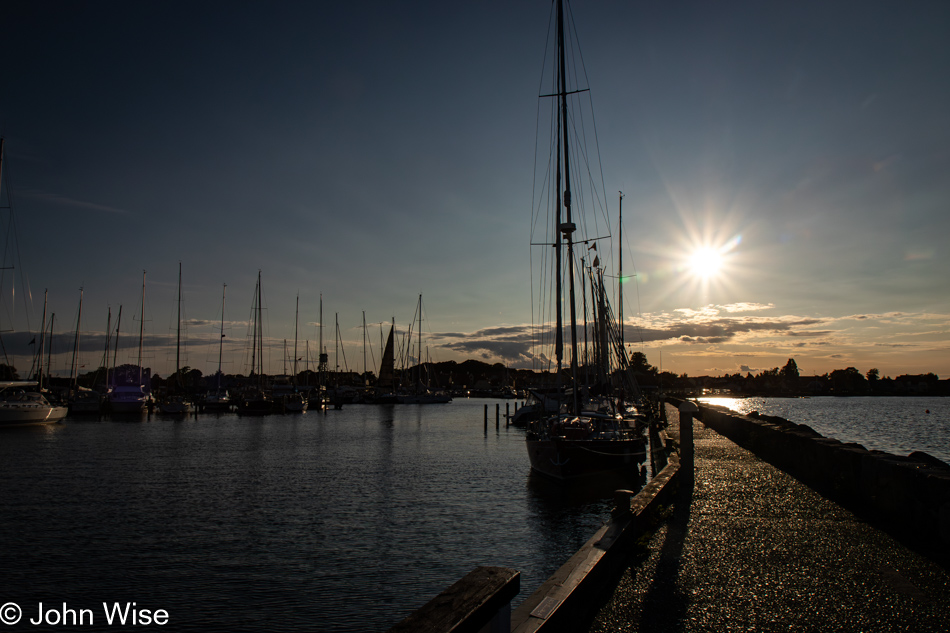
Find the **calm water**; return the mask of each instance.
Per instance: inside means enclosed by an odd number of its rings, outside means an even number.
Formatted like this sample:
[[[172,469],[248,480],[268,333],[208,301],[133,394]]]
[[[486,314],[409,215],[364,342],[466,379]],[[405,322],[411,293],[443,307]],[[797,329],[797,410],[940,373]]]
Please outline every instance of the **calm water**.
[[[906,455],[913,451],[923,451],[950,464],[950,398],[866,397],[814,397],[810,398],[701,398],[705,402],[719,404],[744,414],[754,411],[764,414],[778,416],[797,423],[806,424],[825,436],[843,441],[860,443],[866,448],[880,450],[899,455]]]
[[[609,516],[610,499],[564,494],[531,479],[522,430],[494,430],[494,401],[461,400],[445,406],[350,406],[343,410],[261,418],[227,415],[177,421],[156,416],[144,422],[66,420],[64,424],[0,432],[0,544],[0,603],[17,602],[25,619],[7,630],[45,630],[24,622],[36,617],[37,605],[93,609],[95,626],[83,630],[106,629],[101,602],[135,602],[138,608],[168,610],[172,630],[233,631],[383,631],[479,564],[510,566],[522,571],[521,602],[588,539]],[[483,433],[483,403],[490,403],[490,431]]]

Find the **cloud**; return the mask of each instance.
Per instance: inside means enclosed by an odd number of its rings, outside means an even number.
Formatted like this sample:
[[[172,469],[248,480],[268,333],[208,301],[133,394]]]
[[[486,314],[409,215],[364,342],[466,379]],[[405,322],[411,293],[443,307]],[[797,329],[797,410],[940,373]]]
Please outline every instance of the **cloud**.
[[[625,327],[625,340],[631,341],[640,340],[644,342],[678,340],[687,343],[722,343],[743,334],[761,332],[791,334],[792,328],[824,323],[819,319],[797,318],[779,318],[773,319],[754,317],[726,318],[686,320],[666,324],[660,327],[644,328],[629,325]]]
[[[520,364],[535,360],[537,356],[530,351],[534,343],[534,333],[536,328],[526,325],[487,328],[471,333],[450,332],[436,333],[430,336],[430,340],[443,340],[441,347],[465,354],[477,354],[484,359],[499,358],[506,361]]]

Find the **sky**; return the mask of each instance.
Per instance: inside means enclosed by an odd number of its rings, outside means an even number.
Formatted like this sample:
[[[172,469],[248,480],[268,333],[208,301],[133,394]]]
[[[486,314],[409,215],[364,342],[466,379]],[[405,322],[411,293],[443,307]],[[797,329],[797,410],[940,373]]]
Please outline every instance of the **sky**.
[[[0,324],[7,358],[25,374],[46,297],[54,320],[54,372],[69,373],[82,287],[81,361],[85,371],[102,364],[108,316],[123,306],[118,362],[137,361],[139,324],[145,325],[145,364],[163,376],[174,370],[179,262],[182,268],[183,364],[211,374],[217,367],[223,317],[226,373],[243,373],[256,277],[261,271],[268,372],[279,373],[292,353],[298,296],[298,358],[316,358],[322,295],[325,345],[334,364],[362,371],[365,311],[369,370],[378,367],[381,334],[392,320],[405,332],[423,295],[427,356],[435,361],[475,359],[540,370],[551,354],[532,345],[538,310],[538,248],[531,245],[538,196],[536,174],[549,152],[540,129],[551,6],[547,0],[444,2],[6,2],[0,5],[0,132],[5,138],[2,191],[4,223],[5,266]],[[647,2],[575,0],[569,7],[586,71],[577,88],[589,88],[606,219],[598,251],[611,272],[623,253],[625,341],[663,370],[691,376],[756,373],[794,360],[804,375],[851,367],[890,376],[931,372],[950,377],[950,264],[946,247],[950,224],[950,7],[941,2]],[[617,229],[619,191],[623,192],[623,230]],[[337,321],[346,361],[335,350]]]

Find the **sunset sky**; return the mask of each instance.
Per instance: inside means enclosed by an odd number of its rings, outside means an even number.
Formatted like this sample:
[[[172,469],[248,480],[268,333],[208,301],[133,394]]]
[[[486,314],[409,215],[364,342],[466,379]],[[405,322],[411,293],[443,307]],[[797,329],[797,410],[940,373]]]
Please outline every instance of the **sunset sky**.
[[[17,265],[14,303],[9,270],[4,278],[1,323],[6,356],[25,374],[46,291],[55,315],[54,370],[67,373],[82,286],[82,358],[87,370],[100,365],[108,312],[123,308],[119,362],[135,362],[143,269],[146,273],[146,363],[163,376],[173,370],[178,266],[182,262],[186,364],[211,374],[217,367],[222,284],[227,284],[225,372],[241,374],[257,270],[261,270],[271,372],[281,372],[283,339],[293,343],[295,298],[300,298],[299,357],[307,343],[315,359],[321,293],[331,362],[337,314],[349,369],[362,369],[362,313],[370,325],[371,370],[378,366],[381,322],[407,327],[423,294],[429,356],[438,361],[473,358],[529,368],[540,352],[532,347],[532,211],[539,111],[551,5],[547,0],[452,2],[7,2],[0,5],[0,133],[6,138],[1,203],[13,202],[20,255],[13,253],[8,210],[3,210],[6,265]],[[593,107],[612,243],[616,243],[617,195],[624,191],[623,265],[626,342],[665,370],[692,375],[759,372],[795,359],[803,374],[876,367],[882,376],[930,372],[950,378],[950,37],[950,5],[939,2],[645,2],[577,0],[571,5]],[[602,245],[605,266],[617,266],[617,248]],[[690,264],[705,251],[704,277]],[[32,295],[29,322],[22,299]]]

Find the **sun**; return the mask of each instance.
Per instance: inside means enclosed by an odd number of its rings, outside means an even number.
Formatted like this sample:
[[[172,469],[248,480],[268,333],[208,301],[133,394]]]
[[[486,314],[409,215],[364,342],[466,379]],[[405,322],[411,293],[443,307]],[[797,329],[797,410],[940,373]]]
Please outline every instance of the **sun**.
[[[692,275],[703,280],[708,280],[717,276],[722,269],[724,261],[722,252],[713,248],[704,247],[695,251],[688,257],[687,266]]]

